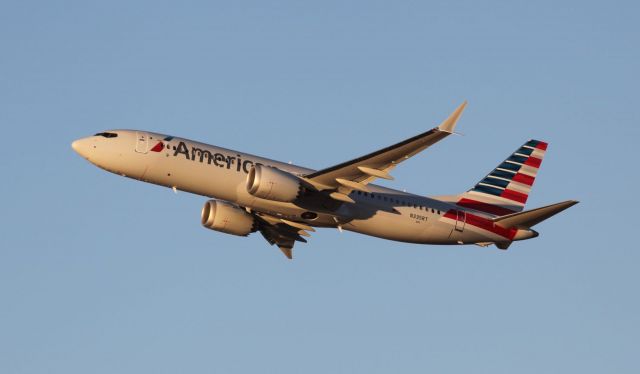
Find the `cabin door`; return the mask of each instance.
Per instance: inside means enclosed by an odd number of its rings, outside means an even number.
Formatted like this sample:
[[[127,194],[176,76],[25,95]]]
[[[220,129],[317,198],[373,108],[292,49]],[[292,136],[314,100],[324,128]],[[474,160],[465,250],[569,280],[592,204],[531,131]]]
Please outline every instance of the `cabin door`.
[[[135,150],[136,152],[146,154],[148,151],[149,141],[149,137],[147,133],[138,131],[136,133],[136,141]]]
[[[466,219],[466,215],[465,211],[458,210],[457,213],[457,217],[456,221],[455,230],[462,232],[464,229]]]

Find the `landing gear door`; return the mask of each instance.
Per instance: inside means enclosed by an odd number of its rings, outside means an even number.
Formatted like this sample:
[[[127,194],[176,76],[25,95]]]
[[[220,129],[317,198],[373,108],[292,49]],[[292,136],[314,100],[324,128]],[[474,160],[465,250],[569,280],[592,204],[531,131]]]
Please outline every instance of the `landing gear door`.
[[[457,217],[456,221],[455,230],[462,232],[464,229],[466,219],[466,215],[465,211],[458,210],[457,213]]]
[[[135,150],[136,152],[145,154],[148,152],[149,138],[148,134],[145,132],[141,132],[137,131],[136,134],[136,141]]]

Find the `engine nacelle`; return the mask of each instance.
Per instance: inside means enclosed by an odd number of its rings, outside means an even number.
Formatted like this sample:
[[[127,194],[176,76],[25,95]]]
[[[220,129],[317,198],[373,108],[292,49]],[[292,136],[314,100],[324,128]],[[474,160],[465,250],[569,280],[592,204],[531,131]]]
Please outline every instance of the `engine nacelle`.
[[[304,189],[303,182],[296,176],[276,168],[259,164],[252,167],[247,175],[246,186],[248,192],[254,196],[265,199],[282,202],[293,202],[301,195]]]
[[[214,200],[208,200],[205,204],[202,210],[201,217],[201,222],[204,227],[214,230],[229,234],[241,236],[246,236],[252,232],[256,231],[256,224],[255,217],[244,210],[231,204],[225,202]]]

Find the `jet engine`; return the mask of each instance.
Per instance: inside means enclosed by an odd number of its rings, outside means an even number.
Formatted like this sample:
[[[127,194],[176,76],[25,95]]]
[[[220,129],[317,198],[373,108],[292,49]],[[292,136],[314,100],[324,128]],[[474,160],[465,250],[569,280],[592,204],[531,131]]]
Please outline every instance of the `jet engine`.
[[[225,202],[214,200],[208,200],[205,204],[202,210],[201,217],[201,222],[203,226],[212,230],[218,231],[229,234],[241,236],[246,236],[257,230],[255,217],[244,210],[234,205]]]
[[[252,167],[247,175],[246,186],[248,192],[254,196],[265,199],[282,202],[294,202],[304,191],[305,187],[302,180],[294,175],[276,168],[259,164]]]

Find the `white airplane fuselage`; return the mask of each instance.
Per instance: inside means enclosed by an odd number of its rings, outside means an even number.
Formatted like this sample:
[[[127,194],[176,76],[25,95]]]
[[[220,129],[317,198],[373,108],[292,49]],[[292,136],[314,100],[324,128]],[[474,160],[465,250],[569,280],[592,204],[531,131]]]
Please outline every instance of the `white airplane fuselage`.
[[[92,136],[78,140],[73,143],[74,150],[93,164],[110,172],[138,180],[225,201],[256,212],[315,227],[337,227],[364,234],[396,241],[427,244],[460,244],[509,242],[538,236],[534,230],[503,229],[491,223],[493,215],[474,210],[464,209],[445,197],[439,198],[430,198],[370,184],[370,193],[354,191],[348,195],[355,203],[341,202],[328,206],[281,202],[258,198],[247,191],[247,175],[253,166],[259,164],[274,167],[297,176],[309,175],[314,170],[232,150],[156,133],[131,130],[113,130],[117,137]]]

